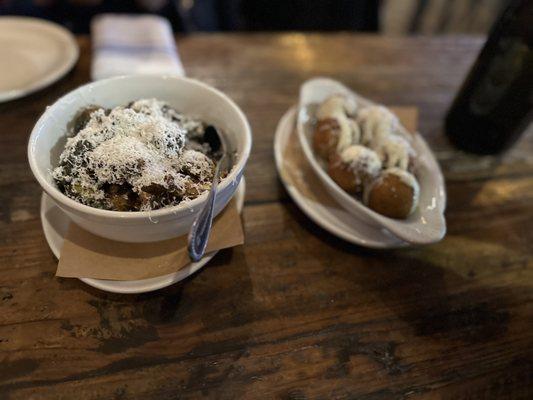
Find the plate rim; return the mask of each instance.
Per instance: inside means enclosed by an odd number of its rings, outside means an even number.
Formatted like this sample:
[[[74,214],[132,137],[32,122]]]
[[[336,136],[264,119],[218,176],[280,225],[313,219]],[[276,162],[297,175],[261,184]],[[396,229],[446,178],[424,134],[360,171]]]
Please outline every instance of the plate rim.
[[[303,199],[296,187],[288,183],[284,177],[282,171],[282,163],[283,157],[281,153],[282,149],[280,144],[281,138],[285,132],[285,126],[292,120],[296,121],[297,106],[293,105],[283,114],[278,123],[274,137],[274,155],[277,172],[283,185],[296,205],[315,223],[330,233],[350,243],[364,247],[376,249],[392,249],[409,247],[409,243],[402,241],[398,238],[396,243],[388,243],[373,241],[368,241],[356,237],[345,232],[316,214],[315,210]]]
[[[21,88],[4,91],[0,91],[0,103],[9,101],[21,98],[38,91],[53,84],[67,74],[72,69],[79,59],[80,52],[79,47],[73,34],[68,30],[62,26],[53,22],[46,20],[32,17],[16,16],[2,16],[0,19],[0,24],[6,23],[17,23],[28,24],[38,26],[63,38],[66,46],[67,58],[59,66],[38,80]]]

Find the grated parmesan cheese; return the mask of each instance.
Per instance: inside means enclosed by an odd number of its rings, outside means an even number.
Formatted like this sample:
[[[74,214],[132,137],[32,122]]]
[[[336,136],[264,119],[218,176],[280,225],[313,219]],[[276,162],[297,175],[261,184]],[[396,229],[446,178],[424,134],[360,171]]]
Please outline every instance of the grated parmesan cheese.
[[[382,167],[381,161],[376,153],[372,150],[366,147],[359,145],[352,145],[343,150],[340,154],[341,160],[353,171],[357,173],[364,173],[369,176],[374,176],[378,175]]]
[[[205,125],[200,121],[181,115],[164,103],[155,99],[141,99],[132,103],[127,107],[116,107],[107,113],[102,108],[92,112],[84,128],[73,137],[68,139],[64,150],[60,157],[60,164],[53,172],[54,179],[67,195],[84,204],[113,210],[125,202],[139,203],[135,209],[147,210],[175,204],[195,197],[209,189],[214,169],[214,162],[207,156],[208,146],[199,145],[192,149],[186,146],[190,136],[199,136]],[[113,185],[113,191],[108,190]]]

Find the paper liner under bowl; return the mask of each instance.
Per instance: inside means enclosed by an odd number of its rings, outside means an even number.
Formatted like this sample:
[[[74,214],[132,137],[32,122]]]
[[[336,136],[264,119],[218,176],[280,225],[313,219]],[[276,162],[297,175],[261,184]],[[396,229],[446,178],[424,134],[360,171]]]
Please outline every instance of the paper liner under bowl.
[[[78,278],[89,285],[105,291],[120,293],[141,293],[156,290],[170,285],[184,279],[198,270],[206,264],[216,254],[216,250],[203,257],[199,262],[188,264],[176,271],[171,273],[146,279],[120,281],[118,280],[112,280],[89,278]],[[61,251],[70,222],[69,218],[44,192],[41,201],[41,219],[46,240],[55,256],[59,258]],[[245,189],[244,177],[236,190],[234,198],[239,212],[242,211],[244,201]]]

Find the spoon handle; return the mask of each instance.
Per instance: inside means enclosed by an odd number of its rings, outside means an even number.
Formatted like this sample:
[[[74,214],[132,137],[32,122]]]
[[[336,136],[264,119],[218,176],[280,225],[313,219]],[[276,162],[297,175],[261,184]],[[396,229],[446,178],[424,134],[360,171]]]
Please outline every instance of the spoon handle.
[[[204,256],[211,230],[213,217],[214,207],[221,166],[222,163],[225,156],[225,153],[217,164],[215,171],[213,180],[210,191],[203,209],[199,212],[192,225],[188,237],[188,250],[189,256],[193,262],[197,262]]]

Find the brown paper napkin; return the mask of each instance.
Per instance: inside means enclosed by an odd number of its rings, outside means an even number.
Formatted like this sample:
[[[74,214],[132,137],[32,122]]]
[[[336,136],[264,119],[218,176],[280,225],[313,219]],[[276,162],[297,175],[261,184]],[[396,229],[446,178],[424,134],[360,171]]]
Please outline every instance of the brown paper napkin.
[[[178,238],[152,243],[127,243],[114,241],[94,235],[71,223],[62,249],[56,274],[60,277],[92,278],[114,280],[137,280],[151,278],[176,272],[190,263],[187,250],[187,235]],[[239,245],[244,243],[244,235],[240,217],[234,198],[215,220],[207,247],[207,252],[214,251]]]

